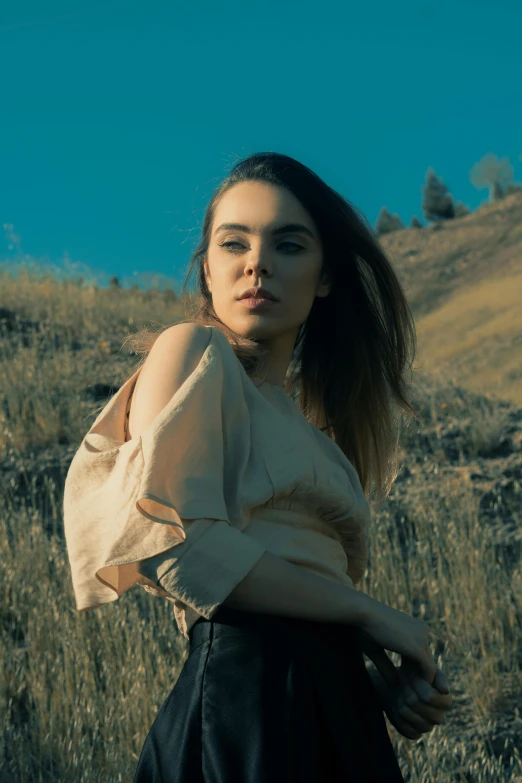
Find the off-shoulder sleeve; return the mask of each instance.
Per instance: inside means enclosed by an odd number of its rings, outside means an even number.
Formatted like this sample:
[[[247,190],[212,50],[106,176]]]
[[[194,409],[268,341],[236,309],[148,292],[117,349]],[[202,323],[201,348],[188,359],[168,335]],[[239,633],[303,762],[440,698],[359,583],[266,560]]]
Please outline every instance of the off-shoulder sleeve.
[[[242,533],[234,493],[249,446],[249,425],[237,360],[226,350],[212,327],[210,341],[200,363],[141,436],[124,442],[125,408],[140,371],[131,376],[103,409],[75,453],[66,477],[63,501],[64,529],[77,610],[86,610],[114,600],[135,584],[141,584],[152,593],[172,595],[208,619],[259,560],[266,548]],[[165,575],[166,594],[158,590],[158,577]]]

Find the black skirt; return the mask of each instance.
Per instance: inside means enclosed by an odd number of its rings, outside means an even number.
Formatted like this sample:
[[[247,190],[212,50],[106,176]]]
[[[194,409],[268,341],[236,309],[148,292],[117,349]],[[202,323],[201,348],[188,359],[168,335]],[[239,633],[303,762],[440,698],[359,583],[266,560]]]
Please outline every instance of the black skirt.
[[[384,715],[360,650],[355,642],[353,626],[239,611],[222,606],[209,621],[201,617],[190,630],[189,654],[172,690],[161,707],[145,740],[134,777],[134,783],[340,783],[396,783],[404,780],[388,734]]]

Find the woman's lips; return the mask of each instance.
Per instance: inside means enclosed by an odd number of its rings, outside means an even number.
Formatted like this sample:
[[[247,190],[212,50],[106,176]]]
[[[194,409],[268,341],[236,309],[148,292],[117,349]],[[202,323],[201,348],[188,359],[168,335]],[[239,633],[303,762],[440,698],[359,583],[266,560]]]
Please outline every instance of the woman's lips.
[[[244,305],[251,309],[257,309],[277,304],[275,301],[267,298],[250,297],[246,297],[239,300]]]

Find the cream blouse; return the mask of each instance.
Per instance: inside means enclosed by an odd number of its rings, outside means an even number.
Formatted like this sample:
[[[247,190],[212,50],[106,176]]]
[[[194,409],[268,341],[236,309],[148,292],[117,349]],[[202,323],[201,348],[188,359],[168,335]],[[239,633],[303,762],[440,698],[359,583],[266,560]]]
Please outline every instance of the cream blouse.
[[[88,610],[115,600],[135,584],[172,602],[178,629],[188,639],[188,631],[200,616],[210,619],[232,591],[253,568],[266,550],[328,579],[353,587],[363,576],[367,563],[370,510],[355,469],[335,442],[308,421],[292,398],[281,387],[265,382],[257,387],[247,374],[221,329],[209,326],[211,339],[197,367],[140,436],[126,440],[126,414],[141,367],[125,382],[100,413],[76,451],[66,477],[63,502],[64,529],[77,611]]]

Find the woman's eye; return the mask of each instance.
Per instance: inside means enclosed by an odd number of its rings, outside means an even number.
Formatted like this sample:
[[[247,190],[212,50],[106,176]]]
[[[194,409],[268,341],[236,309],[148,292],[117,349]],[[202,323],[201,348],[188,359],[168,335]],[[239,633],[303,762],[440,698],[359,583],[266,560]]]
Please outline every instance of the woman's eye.
[[[240,243],[231,241],[230,242],[226,242],[219,245],[222,247],[229,247],[233,245],[240,245]]]
[[[304,248],[296,243],[290,242],[283,242],[278,244],[278,248],[283,245],[289,246],[295,248],[296,252],[298,252]],[[239,247],[243,247],[240,242],[231,241],[220,244],[221,247],[228,247],[234,245],[238,245]]]

